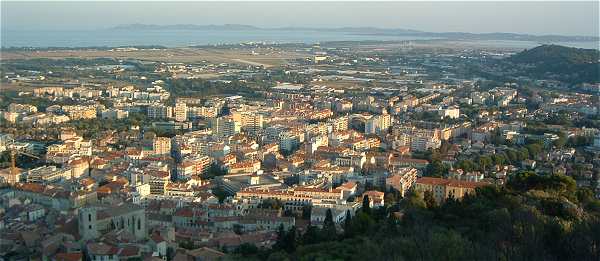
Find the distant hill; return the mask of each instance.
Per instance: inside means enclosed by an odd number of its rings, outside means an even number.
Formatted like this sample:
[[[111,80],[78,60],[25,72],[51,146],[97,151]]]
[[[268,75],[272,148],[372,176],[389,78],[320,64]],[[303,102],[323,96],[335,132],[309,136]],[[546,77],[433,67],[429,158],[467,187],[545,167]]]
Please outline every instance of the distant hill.
[[[506,60],[511,64],[524,67],[528,73],[538,77],[546,76],[551,74],[556,76],[558,80],[572,83],[591,82],[600,82],[600,51],[592,49],[586,49],[574,48],[556,45],[542,45],[531,49],[525,50],[510,57]]]
[[[260,30],[260,28],[248,25],[231,24],[217,25],[203,25],[185,24],[163,25],[141,24],[127,24],[125,25],[121,25],[111,28],[113,30]]]
[[[289,27],[265,28],[248,25],[236,24],[212,25],[179,24],[169,25],[127,24],[129,25],[122,25],[110,28],[114,30],[261,30],[270,31],[274,30],[287,31],[311,31],[334,32],[340,32],[352,34],[369,35],[409,36],[441,38],[456,40],[504,40],[523,41],[546,42],[579,41],[599,41],[600,38],[595,36],[572,36],[550,35],[536,35],[508,33],[477,33],[455,32],[429,32],[398,28],[357,27],[322,28],[308,27]]]
[[[557,45],[542,45],[531,49],[525,50],[508,58],[512,61],[518,63],[555,63],[572,65],[583,64],[598,63],[600,56],[600,51],[592,49],[584,49],[568,47]]]

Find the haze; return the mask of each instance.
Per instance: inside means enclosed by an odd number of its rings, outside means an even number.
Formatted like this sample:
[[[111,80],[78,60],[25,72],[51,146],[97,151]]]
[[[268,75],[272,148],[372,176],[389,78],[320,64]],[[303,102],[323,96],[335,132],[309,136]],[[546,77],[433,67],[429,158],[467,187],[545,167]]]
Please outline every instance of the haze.
[[[84,30],[109,28],[118,25],[135,23],[164,25],[169,24],[243,24],[264,27],[362,27],[369,26],[385,28],[401,28],[435,32],[455,31],[480,33],[487,32],[510,32],[517,33],[599,36],[598,1],[582,2],[379,2],[375,3],[355,2],[170,2],[26,2],[1,1],[2,30]]]

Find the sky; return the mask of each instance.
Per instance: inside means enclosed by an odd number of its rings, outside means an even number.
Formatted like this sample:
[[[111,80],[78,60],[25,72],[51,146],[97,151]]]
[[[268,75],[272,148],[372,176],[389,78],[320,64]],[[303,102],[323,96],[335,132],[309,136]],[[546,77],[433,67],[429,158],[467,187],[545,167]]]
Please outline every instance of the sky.
[[[493,2],[487,1],[451,2],[447,1],[437,2],[253,2],[246,1],[242,2],[112,2],[75,1],[65,2],[52,1],[38,2],[6,1],[0,0],[2,30],[81,30],[102,29],[124,24],[196,24],[200,25],[213,24],[243,24],[264,27],[365,27],[398,28],[437,32],[470,32],[474,33],[495,32],[525,33],[540,35],[547,34],[599,36],[599,1],[578,2],[574,1],[553,1],[517,2],[513,1]]]

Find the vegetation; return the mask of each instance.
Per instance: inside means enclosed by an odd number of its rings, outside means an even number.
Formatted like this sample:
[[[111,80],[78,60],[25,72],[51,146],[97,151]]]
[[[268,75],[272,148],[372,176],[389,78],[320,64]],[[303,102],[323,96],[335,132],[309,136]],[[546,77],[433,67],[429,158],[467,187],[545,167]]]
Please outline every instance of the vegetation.
[[[202,79],[175,79],[167,81],[167,86],[169,86],[169,91],[175,96],[194,96],[201,97],[205,96],[226,94],[229,95],[237,95],[254,96],[254,90],[248,87],[247,84],[241,81],[233,81],[229,82],[221,81],[210,81]]]
[[[478,189],[477,195],[467,196],[461,201],[450,200],[438,207],[430,196],[411,193],[402,201],[400,211],[392,207],[359,211],[356,215],[347,219],[335,233],[328,220],[321,229],[309,226],[303,235],[298,235],[295,230],[279,231],[279,240],[272,250],[256,249],[250,253],[236,254],[235,258],[250,260],[526,260],[598,260],[600,256],[600,203],[588,189],[577,188],[573,179],[566,176],[540,176],[530,172],[521,172],[511,179],[505,188],[489,187]]]
[[[528,74],[539,77],[549,76],[549,74],[553,74],[557,75],[557,79],[562,81],[571,83],[596,82],[600,81],[600,72],[599,67],[600,51],[592,49],[585,49],[573,48],[555,45],[544,45],[519,53],[509,58],[508,62],[518,65],[525,65],[530,66],[524,71]]]

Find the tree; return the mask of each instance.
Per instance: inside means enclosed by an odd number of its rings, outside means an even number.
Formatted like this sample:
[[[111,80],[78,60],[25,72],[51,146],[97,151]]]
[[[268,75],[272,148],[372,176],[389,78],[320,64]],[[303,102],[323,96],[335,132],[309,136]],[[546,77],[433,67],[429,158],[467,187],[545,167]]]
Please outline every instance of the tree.
[[[329,207],[326,212],[326,216],[324,222],[324,228],[327,227],[335,227],[335,224],[333,220],[333,217],[331,209]]]
[[[559,138],[560,139],[555,140],[553,143],[554,146],[560,149],[564,148],[567,142],[567,138],[564,132],[561,132],[558,134]]]
[[[427,166],[424,172],[426,176],[435,177],[441,177],[448,173],[449,168],[446,164],[442,163],[439,159],[435,159],[429,164]]]
[[[277,236],[277,240],[273,248],[283,250],[289,253],[293,252],[295,250],[297,242],[296,241],[296,230],[295,226],[291,227],[288,231],[286,231],[283,225],[284,224],[281,224],[278,229]]]
[[[362,212],[368,214],[372,213],[371,212],[370,202],[368,194],[363,196],[362,208]]]
[[[316,226],[309,225],[306,230],[306,231],[302,236],[301,241],[303,245],[314,244],[320,242],[319,232]]]
[[[535,143],[533,144],[529,144],[525,146],[530,156],[530,158],[534,158],[534,159],[538,157],[542,151],[543,150],[542,145]]]
[[[277,231],[277,240],[273,247],[275,249],[279,249],[283,250],[285,247],[286,233],[283,224],[280,224]]]
[[[327,240],[334,240],[337,236],[337,234],[334,220],[333,219],[333,215],[331,209],[327,209],[326,214],[326,216],[323,225],[322,234],[323,232],[323,237]]]
[[[306,220],[310,220],[311,218],[312,207],[310,205],[306,205],[302,207],[302,219]]]
[[[421,192],[413,190],[409,192],[404,200],[404,204],[406,208],[426,208],[427,206],[426,202],[425,202],[421,193]]]
[[[233,232],[239,235],[241,235],[243,232],[243,226],[239,224],[234,224],[233,227]]]
[[[352,232],[352,216],[350,210],[347,210],[346,213],[343,226],[344,232],[344,237],[347,238],[352,237],[353,233]]]
[[[254,244],[246,243],[242,243],[234,252],[240,254],[245,257],[256,254],[259,250]]]
[[[492,165],[493,161],[492,160],[489,156],[480,156],[478,159],[479,170],[483,172]]]
[[[461,169],[467,172],[469,172],[473,171],[479,167],[471,160],[467,160],[469,159],[465,160],[462,160],[458,162],[457,161],[456,167],[457,169]]]
[[[262,201],[258,206],[258,208],[272,209],[279,210],[279,209],[283,208],[283,204],[280,200],[276,199],[270,199],[270,198]]]
[[[296,227],[294,226],[292,226],[287,232],[285,236],[285,239],[284,250],[290,253],[294,252],[296,250],[297,238],[296,231]]]
[[[428,190],[426,191],[425,191],[423,195],[424,197],[423,201],[424,200],[425,201],[427,209],[428,208],[432,208],[436,206],[436,202],[432,192]]]
[[[506,164],[506,156],[502,154],[495,154],[493,155],[492,156],[492,160],[495,165],[497,165],[502,166]]]

